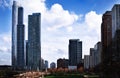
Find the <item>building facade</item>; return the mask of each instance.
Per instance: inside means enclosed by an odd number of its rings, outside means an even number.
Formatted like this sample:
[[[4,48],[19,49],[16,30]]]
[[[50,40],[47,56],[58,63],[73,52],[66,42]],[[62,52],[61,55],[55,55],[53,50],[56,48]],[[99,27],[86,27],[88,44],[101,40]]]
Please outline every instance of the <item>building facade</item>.
[[[69,65],[72,66],[76,66],[81,63],[82,59],[82,41],[79,41],[79,39],[70,39],[69,42]]]
[[[24,52],[25,54],[24,48],[24,44],[25,38],[24,40],[25,36],[24,38],[25,31],[23,30],[25,30],[23,22],[23,7],[19,7],[18,10],[18,18],[17,31],[17,68],[20,69],[24,69],[25,65],[25,57]]]
[[[28,68],[31,70],[41,70],[41,14],[39,13],[33,13],[33,14],[28,16]]]

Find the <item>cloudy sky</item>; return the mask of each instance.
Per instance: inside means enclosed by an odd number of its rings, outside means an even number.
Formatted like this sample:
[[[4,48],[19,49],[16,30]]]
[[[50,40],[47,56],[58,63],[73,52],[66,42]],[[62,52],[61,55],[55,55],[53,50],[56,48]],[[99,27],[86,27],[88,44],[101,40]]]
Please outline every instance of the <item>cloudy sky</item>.
[[[34,13],[39,12],[42,14],[41,21],[41,35],[42,49],[41,47],[42,53],[42,58],[49,61],[49,63],[54,62],[59,58],[68,58],[68,49],[69,39],[80,39],[83,43],[83,55],[88,54],[89,54],[89,48],[92,48],[99,40],[100,42],[100,27],[102,19],[102,14],[106,12],[104,11],[111,10],[112,6],[117,3],[117,4],[120,3],[120,0],[16,0],[19,4],[20,5],[24,7],[24,22],[26,29],[25,28],[26,32],[25,36],[27,40],[27,29],[28,25],[27,23],[28,19],[28,15]],[[11,21],[12,13],[11,12],[12,8],[11,8],[13,0],[0,0],[0,65],[5,65],[3,64],[11,65],[11,34],[12,28],[11,24],[12,20]]]

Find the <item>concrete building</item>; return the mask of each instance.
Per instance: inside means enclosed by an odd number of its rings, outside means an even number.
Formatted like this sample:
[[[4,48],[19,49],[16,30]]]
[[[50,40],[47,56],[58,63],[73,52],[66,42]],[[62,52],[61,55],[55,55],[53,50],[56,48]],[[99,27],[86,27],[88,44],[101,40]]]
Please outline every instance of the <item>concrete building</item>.
[[[82,59],[82,41],[79,41],[79,39],[70,39],[69,42],[69,65],[72,66],[76,66],[81,63]]]
[[[13,1],[12,10],[12,48],[11,46],[12,50],[11,48],[12,52],[12,67],[15,68],[17,63],[17,22],[18,18],[17,20],[18,10],[18,6],[16,1]]]
[[[61,58],[57,60],[57,68],[68,68],[69,62],[69,60],[67,59],[61,59]]]
[[[56,65],[53,61],[50,65],[51,70],[52,69],[56,68]]]
[[[41,14],[39,13],[33,13],[33,14],[28,16],[28,68],[31,70],[41,70]]]
[[[17,68],[20,69],[24,69],[25,65],[25,61],[24,48],[24,42],[25,38],[24,40],[25,36],[24,38],[25,33],[24,29],[25,30],[23,22],[23,7],[19,7],[18,10],[18,18],[17,31]]]

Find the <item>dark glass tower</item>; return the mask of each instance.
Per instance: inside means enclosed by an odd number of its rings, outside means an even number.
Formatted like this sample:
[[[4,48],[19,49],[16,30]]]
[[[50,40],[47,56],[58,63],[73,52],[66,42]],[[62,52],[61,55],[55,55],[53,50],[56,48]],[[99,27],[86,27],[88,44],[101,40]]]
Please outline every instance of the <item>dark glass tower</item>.
[[[81,63],[82,59],[82,43],[83,42],[79,41],[79,39],[70,39],[69,42],[69,65],[72,66],[76,66]]]
[[[24,8],[20,7],[18,9],[18,18],[17,31],[17,68],[22,69],[24,69],[25,63],[24,50],[24,30],[23,17],[23,9]]]
[[[33,14],[28,16],[28,68],[31,70],[41,70],[41,14],[39,13],[33,13]]]
[[[18,9],[17,2],[15,1],[13,1],[12,10],[12,67],[15,68],[17,63],[17,19]]]

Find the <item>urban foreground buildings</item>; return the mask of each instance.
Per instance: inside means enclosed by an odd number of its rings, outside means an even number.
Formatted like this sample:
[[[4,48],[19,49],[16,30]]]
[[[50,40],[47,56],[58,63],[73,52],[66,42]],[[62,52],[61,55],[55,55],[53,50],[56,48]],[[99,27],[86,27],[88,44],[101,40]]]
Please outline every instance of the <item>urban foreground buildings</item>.
[[[110,78],[114,76],[115,78],[119,78],[120,77],[119,73],[120,75],[120,69],[119,71],[120,67],[120,4],[115,4],[112,9],[111,11],[107,11],[103,14],[102,18],[101,31],[101,43],[97,43],[93,49],[94,50],[90,50],[90,55],[86,55],[84,59],[84,68],[87,69],[91,68],[92,67],[95,71],[97,68],[97,72],[102,72],[103,76],[106,78],[105,75],[106,75]]]
[[[70,39],[69,42],[69,66],[75,66],[79,65],[82,61],[82,41],[79,41],[79,39]]]
[[[40,36],[41,30],[41,14],[39,13],[33,13],[33,14],[28,16],[28,68],[31,70],[40,70],[41,68],[41,36],[40,38],[41,34]]]
[[[102,37],[101,36],[102,40],[101,40],[102,42],[102,65],[103,73],[106,74],[104,73],[108,72],[110,76],[111,75],[119,76],[120,72],[119,74],[120,70],[119,72],[120,66],[120,59],[119,61],[120,57],[120,4],[115,4],[112,9],[111,11],[107,11],[103,16],[103,19],[101,27],[102,27],[101,31],[103,32],[107,32],[105,33],[101,33]]]

